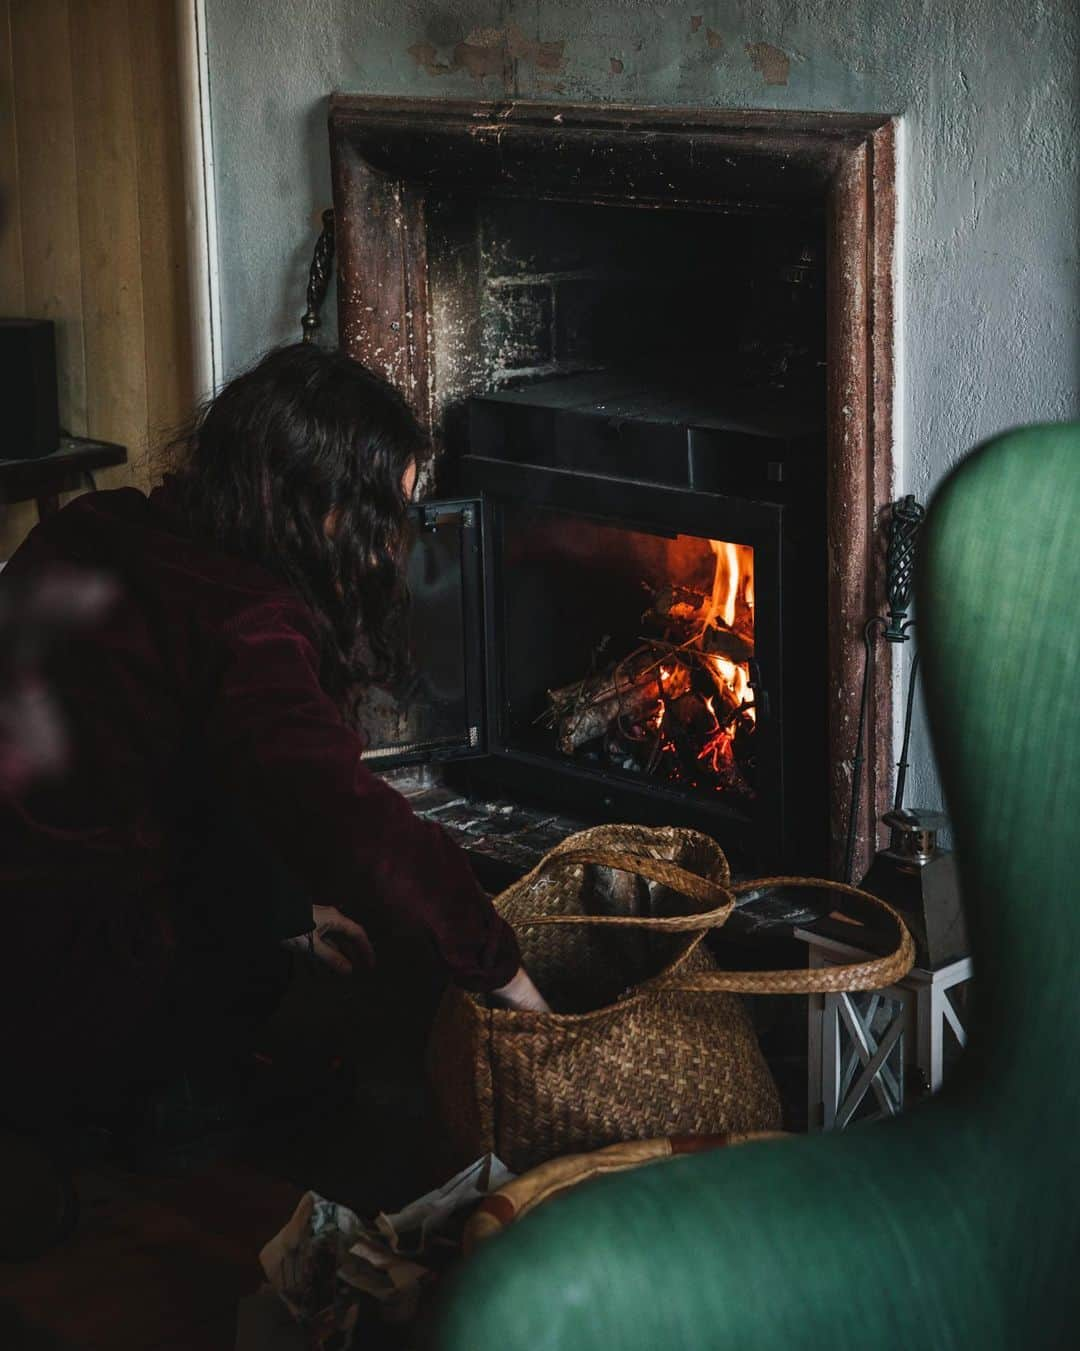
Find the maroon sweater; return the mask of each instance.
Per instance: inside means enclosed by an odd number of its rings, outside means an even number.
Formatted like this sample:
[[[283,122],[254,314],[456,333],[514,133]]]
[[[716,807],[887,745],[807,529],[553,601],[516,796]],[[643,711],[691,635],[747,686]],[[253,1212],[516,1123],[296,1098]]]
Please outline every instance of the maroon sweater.
[[[74,643],[51,679],[66,711],[73,754],[64,779],[0,800],[0,903],[33,951],[6,942],[7,958],[50,967],[61,952],[66,973],[93,1003],[124,974],[109,968],[117,943],[135,958],[120,964],[149,997],[168,959],[177,874],[185,845],[185,798],[191,785],[205,786],[247,813],[255,830],[318,903],[338,906],[367,926],[377,949],[383,934],[427,936],[454,982],[485,991],[507,983],[520,963],[515,939],[476,883],[465,856],[439,827],[419,820],[404,799],[361,764],[362,743],[320,686],[314,627],[307,607],[286,584],[259,566],[221,553],[187,535],[167,512],[167,495],[125,489],[85,495],[35,529],[0,577],[7,586],[52,565],[81,565],[115,577],[122,597],[92,636]]]

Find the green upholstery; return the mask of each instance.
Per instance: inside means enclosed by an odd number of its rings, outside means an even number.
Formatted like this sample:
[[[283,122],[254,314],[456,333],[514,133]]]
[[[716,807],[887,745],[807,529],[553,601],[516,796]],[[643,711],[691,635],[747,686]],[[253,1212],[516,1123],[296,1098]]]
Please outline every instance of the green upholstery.
[[[971,455],[938,491],[924,531],[918,613],[933,734],[952,818],[977,961],[975,1025],[963,1064],[939,1097],[888,1123],[674,1161],[590,1185],[535,1213],[480,1252],[451,1287],[436,1340],[442,1351],[695,1351],[699,1348],[1008,1348],[1080,1345],[1080,1083],[1076,1045],[1080,992],[1080,425],[1031,428],[1005,436]]]

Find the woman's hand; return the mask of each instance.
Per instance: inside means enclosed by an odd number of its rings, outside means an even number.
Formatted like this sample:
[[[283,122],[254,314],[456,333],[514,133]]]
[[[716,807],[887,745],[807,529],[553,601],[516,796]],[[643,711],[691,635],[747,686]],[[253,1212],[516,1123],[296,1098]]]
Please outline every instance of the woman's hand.
[[[313,905],[312,910],[315,927],[313,931],[284,940],[282,945],[312,957],[338,974],[350,975],[358,964],[367,969],[374,965],[375,953],[365,930],[360,924],[343,914],[336,907]]]
[[[551,1012],[550,1007],[524,968],[520,966],[513,978],[504,986],[492,992],[493,998],[502,1006],[520,1011]]]

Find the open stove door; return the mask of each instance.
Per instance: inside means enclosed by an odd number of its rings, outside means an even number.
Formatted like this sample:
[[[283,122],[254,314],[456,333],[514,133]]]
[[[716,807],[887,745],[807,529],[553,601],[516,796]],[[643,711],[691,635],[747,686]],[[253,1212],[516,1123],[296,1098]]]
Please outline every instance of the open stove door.
[[[358,706],[358,720],[369,744],[363,756],[370,768],[385,769],[400,765],[473,757],[483,754],[485,747],[483,620],[483,514],[480,498],[426,501],[411,508],[417,531],[407,567],[411,596],[410,630],[415,672],[410,686],[403,694],[393,696],[378,687],[366,691]]]

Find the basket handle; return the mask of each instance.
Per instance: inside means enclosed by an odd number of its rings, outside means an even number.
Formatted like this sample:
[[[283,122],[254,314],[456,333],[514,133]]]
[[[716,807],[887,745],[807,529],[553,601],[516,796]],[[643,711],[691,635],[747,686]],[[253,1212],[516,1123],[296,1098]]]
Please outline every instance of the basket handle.
[[[905,977],[914,965],[915,951],[911,934],[899,913],[889,904],[868,892],[846,884],[829,880],[786,876],[759,879],[734,885],[731,890],[734,895],[771,886],[800,887],[834,890],[857,898],[889,917],[897,931],[897,943],[892,952],[880,957],[822,968],[764,971],[705,971],[682,974],[676,971],[643,983],[635,988],[667,991],[790,994],[847,993],[881,989]]]
[[[669,862],[623,848],[609,849],[592,846],[572,846],[572,838],[553,850],[511,890],[525,886],[560,864],[597,864],[662,883],[681,894],[710,907],[703,912],[681,916],[659,917],[563,915],[529,917],[518,922],[522,926],[544,925],[611,926],[675,932],[701,933],[722,926],[732,914],[738,894],[773,886],[833,890],[855,898],[890,919],[898,934],[895,948],[885,956],[823,968],[762,971],[705,971],[683,974],[678,970],[639,984],[634,990],[754,994],[811,994],[869,991],[886,987],[905,977],[914,965],[915,949],[911,934],[899,913],[887,902],[860,888],[828,879],[782,876],[757,879],[732,885],[724,863],[724,883],[708,879]]]
[[[523,888],[546,872],[563,865],[594,864],[629,873],[660,883],[706,907],[702,912],[676,916],[560,915],[527,917],[517,922],[520,927],[539,925],[613,926],[675,932],[701,932],[723,926],[735,908],[735,894],[728,884],[729,880],[725,865],[723,883],[699,875],[666,860],[621,849],[607,849],[595,847],[556,847],[525,877],[515,885]]]

